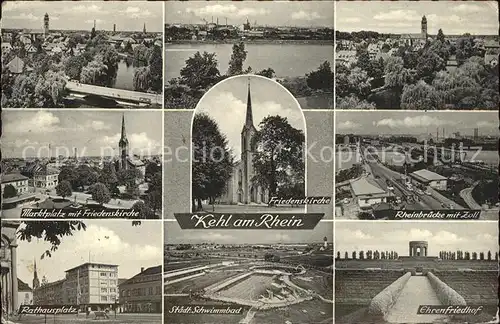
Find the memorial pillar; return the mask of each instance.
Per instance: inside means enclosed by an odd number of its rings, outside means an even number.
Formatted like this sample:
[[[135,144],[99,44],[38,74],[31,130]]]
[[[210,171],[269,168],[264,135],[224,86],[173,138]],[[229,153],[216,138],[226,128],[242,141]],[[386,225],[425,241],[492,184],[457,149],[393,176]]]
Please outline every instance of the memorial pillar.
[[[11,244],[11,269],[12,291],[11,289],[12,297],[12,310],[13,312],[17,311],[18,303],[18,287],[17,270],[17,266],[16,262],[17,258],[17,244]]]

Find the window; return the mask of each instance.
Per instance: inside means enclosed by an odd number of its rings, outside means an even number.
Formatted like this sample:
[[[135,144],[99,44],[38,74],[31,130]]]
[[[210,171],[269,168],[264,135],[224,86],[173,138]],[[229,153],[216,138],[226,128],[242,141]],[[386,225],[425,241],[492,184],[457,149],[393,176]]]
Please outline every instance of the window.
[[[101,288],[101,293],[107,293],[107,288]]]
[[[107,275],[107,273],[105,272],[101,272],[100,275],[102,277],[106,277]]]
[[[107,281],[101,280],[100,283],[101,286],[107,286],[108,285]]]
[[[101,298],[101,301],[107,301],[108,300],[107,296],[101,296],[100,300]]]
[[[116,291],[116,289],[115,288],[111,288],[109,289],[110,293],[115,293]]]

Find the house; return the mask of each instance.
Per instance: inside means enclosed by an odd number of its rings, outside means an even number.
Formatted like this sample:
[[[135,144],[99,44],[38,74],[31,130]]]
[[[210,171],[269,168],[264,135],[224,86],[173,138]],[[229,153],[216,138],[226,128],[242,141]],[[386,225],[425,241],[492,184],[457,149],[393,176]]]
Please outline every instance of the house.
[[[38,52],[36,47],[32,44],[29,44],[25,46],[25,51],[29,54],[34,54]]]
[[[18,173],[12,173],[8,174],[2,174],[1,177],[1,185],[2,193],[4,192],[5,186],[10,185],[11,185],[16,189],[18,194],[22,194],[28,192],[28,177],[22,175]]]
[[[336,60],[341,63],[345,65],[350,66],[357,62],[357,54],[355,50],[341,50],[336,52]]]
[[[497,54],[485,54],[484,59],[484,63],[491,66],[492,67],[494,67],[498,65],[499,55]]]
[[[123,312],[130,313],[161,313],[162,309],[162,295],[163,291],[162,272],[162,265],[146,268],[142,267],[140,272],[131,278],[119,284],[119,300],[123,307]]]
[[[448,178],[445,177],[433,172],[426,169],[423,169],[410,173],[411,182],[421,184],[425,186],[429,186],[432,188],[440,190],[447,190],[447,182]]]
[[[351,193],[354,198],[357,202],[358,206],[361,210],[366,209],[370,209],[373,205],[378,204],[383,202],[387,202],[387,198],[392,195],[387,192],[379,186],[376,182],[370,179],[363,177],[358,179],[357,179],[350,182],[350,187]]]
[[[18,295],[18,299],[19,305],[32,305],[33,303],[33,291],[31,287],[27,284],[18,278],[18,291],[17,289]]]
[[[23,60],[16,56],[8,63],[6,67],[9,71],[10,73],[15,74],[20,74],[26,71],[28,72],[33,70],[32,68],[25,64]]]

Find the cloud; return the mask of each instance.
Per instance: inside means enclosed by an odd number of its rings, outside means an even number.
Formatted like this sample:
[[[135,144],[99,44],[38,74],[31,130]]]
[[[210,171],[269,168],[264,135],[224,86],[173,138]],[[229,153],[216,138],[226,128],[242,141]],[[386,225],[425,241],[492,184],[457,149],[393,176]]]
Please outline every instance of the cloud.
[[[24,119],[18,119],[11,122],[5,124],[5,133],[40,133],[55,132],[61,130],[60,123],[60,119],[51,112],[43,111],[39,111],[30,118]]]
[[[498,126],[498,123],[496,123],[488,121],[480,121],[476,123],[477,127],[483,128],[482,127],[486,128],[490,128]]]
[[[378,126],[387,126],[391,128],[410,127],[410,128],[417,127],[440,126],[449,124],[453,124],[453,122],[443,120],[425,115],[418,116],[412,117],[407,117],[403,119],[399,119],[389,118],[380,120],[375,124]]]
[[[138,7],[128,7],[124,10],[120,12],[125,15],[126,15],[131,18],[144,18],[152,16],[152,12],[146,9],[142,9]]]
[[[374,16],[373,18],[377,20],[390,21],[419,21],[421,20],[421,16],[414,10],[405,10],[402,9],[398,10],[394,10],[386,12],[379,13],[375,15]]]
[[[346,23],[356,23],[361,21],[361,18],[357,17],[342,17],[338,18],[338,21]]]
[[[132,155],[136,154],[139,155],[144,155],[157,154],[161,149],[161,143],[153,139],[149,138],[145,131],[140,133],[136,133],[128,134],[127,136],[129,143],[129,154]],[[102,151],[109,152],[105,147],[110,147],[116,150],[121,136],[120,132],[115,134],[110,136],[103,136],[99,141],[102,146]]]
[[[238,8],[232,4],[217,4],[213,5],[207,5],[203,7],[199,8],[186,8],[186,13],[191,13],[197,16],[201,17],[223,15],[229,15],[241,17],[250,16],[254,16],[265,15],[269,13],[269,10],[262,8],[257,9],[255,8]]]
[[[461,4],[450,9],[452,10],[450,11],[462,13],[469,14],[472,12],[482,12],[487,8],[474,4]]]
[[[32,9],[36,6],[40,4],[40,3],[28,1],[7,1],[2,3],[2,8],[1,8],[3,12],[7,12],[11,11],[20,10]]]
[[[102,121],[98,120],[94,120],[92,121],[88,121],[86,125],[88,127],[94,130],[98,130],[97,131],[101,130],[105,130],[110,129],[110,126],[106,124]]]
[[[98,19],[89,19],[84,21],[86,22],[84,23],[93,24],[94,22],[94,20],[96,24],[100,24],[104,22],[104,20]]]
[[[339,129],[345,130],[348,129],[352,129],[360,127],[361,125],[358,123],[350,121],[344,121],[346,122],[341,122],[336,125],[336,128]]]
[[[83,13],[102,14],[107,14],[106,10],[104,10],[102,6],[94,3],[95,4],[87,4],[71,5],[57,11],[55,12],[62,14],[79,14]],[[49,16],[50,18],[50,14],[49,12]]]
[[[320,19],[321,17],[321,15],[316,12],[306,12],[301,10],[301,11],[296,12],[292,13],[291,18],[295,20],[306,20],[310,21],[311,20]]]
[[[448,15],[442,16],[435,14],[431,14],[427,16],[428,20],[433,22],[433,24],[437,25],[451,23],[458,23],[462,21],[462,20],[463,19],[456,15]]]
[[[41,20],[41,18],[33,15],[32,13],[27,14],[25,13],[21,13],[18,15],[8,16],[9,19],[18,20],[23,20],[36,21]]]

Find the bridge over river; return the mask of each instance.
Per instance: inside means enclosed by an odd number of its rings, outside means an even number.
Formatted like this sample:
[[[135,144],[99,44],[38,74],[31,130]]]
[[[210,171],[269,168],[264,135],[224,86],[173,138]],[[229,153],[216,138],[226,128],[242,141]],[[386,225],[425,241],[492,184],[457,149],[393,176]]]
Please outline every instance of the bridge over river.
[[[161,94],[148,93],[105,87],[86,84],[71,81],[67,81],[66,88],[71,94],[84,95],[95,95],[113,99],[120,103],[135,103],[139,105],[157,105],[161,106],[163,100]]]

